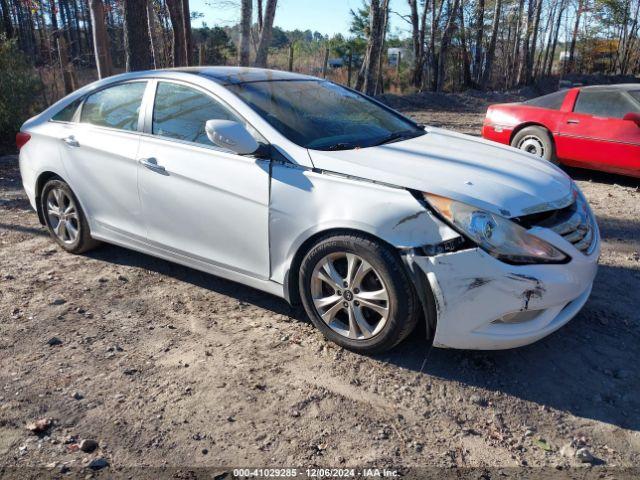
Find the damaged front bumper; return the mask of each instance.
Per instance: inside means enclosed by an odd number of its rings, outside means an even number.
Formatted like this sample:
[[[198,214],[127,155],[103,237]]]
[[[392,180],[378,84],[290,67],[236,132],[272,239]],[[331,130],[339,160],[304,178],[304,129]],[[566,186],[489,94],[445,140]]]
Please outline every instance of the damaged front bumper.
[[[571,262],[563,264],[510,265],[500,261],[478,248],[430,256],[413,255],[410,261],[424,272],[432,292],[437,319],[433,344],[437,347],[486,350],[505,349],[526,345],[536,341],[558,329],[576,315],[588,299],[597,270],[599,247],[597,243],[589,255],[573,249]],[[569,243],[563,246],[566,251],[573,248]]]

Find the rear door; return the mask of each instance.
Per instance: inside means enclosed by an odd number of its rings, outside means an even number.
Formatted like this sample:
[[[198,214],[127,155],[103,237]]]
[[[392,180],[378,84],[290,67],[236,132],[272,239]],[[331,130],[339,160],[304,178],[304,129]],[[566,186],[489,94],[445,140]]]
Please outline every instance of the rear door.
[[[130,81],[105,88],[86,97],[79,113],[79,123],[70,123],[61,139],[62,158],[71,184],[90,220],[93,232],[113,238],[114,234],[137,237],[144,241],[145,229],[140,217],[140,206],[137,184],[137,154],[140,140],[139,117],[146,81]]]
[[[572,111],[565,113],[556,138],[557,155],[569,164],[620,173],[640,173],[640,130],[634,122],[622,119],[627,112],[640,112],[638,105],[628,93],[622,90],[582,89],[577,96]]]

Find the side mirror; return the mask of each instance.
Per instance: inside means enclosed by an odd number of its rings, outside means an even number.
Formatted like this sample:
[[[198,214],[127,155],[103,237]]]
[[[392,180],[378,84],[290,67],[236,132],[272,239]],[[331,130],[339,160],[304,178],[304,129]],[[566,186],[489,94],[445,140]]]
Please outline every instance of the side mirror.
[[[632,121],[639,127],[640,127],[640,113],[630,112],[626,114],[625,114],[623,118],[623,120]]]
[[[234,121],[224,120],[208,120],[205,125],[205,129],[207,136],[211,142],[218,146],[229,150],[240,155],[252,154],[259,148],[259,144],[242,124]]]

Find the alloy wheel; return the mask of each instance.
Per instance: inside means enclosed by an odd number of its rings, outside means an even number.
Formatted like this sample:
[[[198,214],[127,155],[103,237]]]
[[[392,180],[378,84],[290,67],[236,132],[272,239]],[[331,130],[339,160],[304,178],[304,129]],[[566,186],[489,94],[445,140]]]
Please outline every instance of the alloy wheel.
[[[330,254],[322,258],[315,267],[311,279],[311,292],[314,306],[319,316],[333,331],[347,338],[361,340],[368,339],[379,333],[384,327],[389,317],[389,294],[382,278],[372,265],[358,255],[344,252]]]
[[[79,232],[79,220],[78,211],[74,201],[69,194],[61,188],[53,188],[48,192],[46,204],[48,220],[51,227],[54,233],[59,240],[66,244],[72,244],[77,240]]]

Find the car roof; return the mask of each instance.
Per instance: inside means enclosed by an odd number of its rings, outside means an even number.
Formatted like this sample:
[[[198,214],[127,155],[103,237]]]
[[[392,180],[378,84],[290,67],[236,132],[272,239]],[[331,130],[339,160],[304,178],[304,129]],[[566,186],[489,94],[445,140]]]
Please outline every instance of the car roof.
[[[591,90],[600,91],[617,91],[621,90],[624,91],[635,90],[640,89],[640,83],[627,83],[625,84],[599,85],[583,86],[578,88],[582,90],[586,90],[593,91]]]
[[[165,71],[189,73],[206,77],[222,85],[230,85],[257,82],[304,80],[318,80],[318,78],[306,75],[284,71],[259,68],[224,66],[205,66],[201,67],[193,67],[169,69]]]

